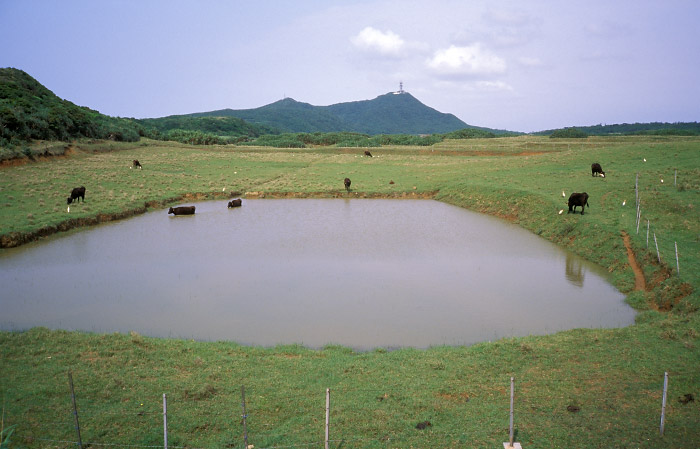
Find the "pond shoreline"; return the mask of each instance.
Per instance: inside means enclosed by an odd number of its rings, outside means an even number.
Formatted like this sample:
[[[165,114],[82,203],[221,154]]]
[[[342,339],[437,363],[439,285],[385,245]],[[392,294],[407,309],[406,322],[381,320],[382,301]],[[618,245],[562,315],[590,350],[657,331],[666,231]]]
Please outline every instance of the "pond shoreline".
[[[145,213],[150,209],[161,208],[185,201],[198,201],[228,199],[238,197],[251,199],[318,198],[350,198],[373,199],[434,199],[438,191],[422,192],[396,192],[395,194],[339,191],[331,192],[275,192],[254,191],[245,193],[237,192],[226,193],[222,192],[196,193],[189,193],[165,199],[145,202],[143,206],[112,213],[99,213],[91,217],[83,217],[65,220],[55,225],[51,225],[27,232],[11,232],[0,236],[0,248],[14,248],[62,232],[128,218]]]

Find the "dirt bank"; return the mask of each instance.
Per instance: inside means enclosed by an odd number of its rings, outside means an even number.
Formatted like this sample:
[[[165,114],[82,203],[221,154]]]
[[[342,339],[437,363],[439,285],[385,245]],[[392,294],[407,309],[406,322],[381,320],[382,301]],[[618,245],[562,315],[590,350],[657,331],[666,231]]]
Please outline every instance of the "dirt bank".
[[[622,234],[624,244],[627,251],[628,260],[629,264],[633,271],[635,276],[635,291],[646,291],[646,281],[642,270],[637,261],[631,246],[630,237],[625,231],[621,231],[621,236]]]

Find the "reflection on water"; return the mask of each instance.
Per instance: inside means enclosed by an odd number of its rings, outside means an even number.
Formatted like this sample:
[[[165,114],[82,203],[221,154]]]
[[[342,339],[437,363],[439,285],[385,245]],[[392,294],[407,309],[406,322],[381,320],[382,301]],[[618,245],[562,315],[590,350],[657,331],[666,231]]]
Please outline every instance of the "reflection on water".
[[[585,276],[585,272],[581,258],[575,256],[567,251],[566,256],[566,279],[574,285],[578,287],[583,287],[583,284]]]
[[[163,210],[0,252],[0,282],[3,287],[0,320],[1,329],[23,329],[35,326],[105,332],[134,330],[145,335],[216,340],[232,340],[245,344],[268,345],[297,342],[314,348],[332,343],[361,348],[468,344],[505,337],[548,333],[579,327],[617,327],[632,324],[635,312],[623,302],[623,295],[606,283],[604,271],[509,223],[433,200],[303,200],[245,200],[241,208],[227,209],[225,201],[198,203],[195,216],[175,217]]]

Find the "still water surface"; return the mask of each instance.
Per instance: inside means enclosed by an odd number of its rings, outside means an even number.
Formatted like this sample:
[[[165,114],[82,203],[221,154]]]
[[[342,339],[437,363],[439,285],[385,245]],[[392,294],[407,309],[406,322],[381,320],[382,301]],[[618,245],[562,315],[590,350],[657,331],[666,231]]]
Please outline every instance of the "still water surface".
[[[21,330],[35,326],[103,332],[136,332],[152,336],[234,341],[263,346],[294,343],[316,348],[333,343],[359,349],[471,344],[503,337],[543,334],[579,327],[621,327],[633,323],[635,312],[624,303],[624,296],[607,282],[603,270],[518,227],[495,218],[431,200],[245,199],[241,208],[227,209],[225,201],[198,202],[196,215],[175,217],[163,210],[0,252],[0,329]]]

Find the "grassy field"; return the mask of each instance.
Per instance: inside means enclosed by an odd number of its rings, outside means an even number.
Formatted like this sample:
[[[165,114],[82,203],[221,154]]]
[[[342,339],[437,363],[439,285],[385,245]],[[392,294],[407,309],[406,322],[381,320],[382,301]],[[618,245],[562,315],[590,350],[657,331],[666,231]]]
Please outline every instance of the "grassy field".
[[[622,329],[576,329],[549,336],[508,339],[469,346],[357,353],[335,345],[316,351],[296,346],[269,348],[246,347],[233,343],[154,339],[138,335],[103,335],[42,329],[0,333],[0,368],[4,434],[12,432],[10,447],[75,447],[76,437],[66,372],[73,371],[84,445],[163,446],[162,394],[168,394],[169,445],[179,447],[243,447],[241,386],[245,386],[248,442],[256,447],[323,447],[326,388],[331,388],[331,448],[500,447],[508,438],[510,376],[516,381],[515,417],[516,439],[525,448],[598,447],[697,447],[700,443],[700,217],[700,138],[625,137],[560,140],[526,137],[444,142],[428,148],[385,147],[371,149],[374,158],[363,157],[361,149],[317,148],[297,150],[225,147],[191,147],[160,142],[75,144],[68,157],[0,168],[0,236],[4,246],[40,235],[158,208],[229,196],[407,197],[423,196],[502,217],[607,268],[614,283],[639,312],[636,325]],[[566,198],[573,191],[588,191],[590,207],[584,215],[566,214]],[[647,286],[637,291],[622,236],[627,233]],[[663,373],[670,373],[665,435],[659,435]],[[86,201],[67,209],[65,201],[72,187],[87,186]],[[638,176],[642,223],[637,234],[634,186]],[[590,163],[601,162],[606,178],[591,177]],[[646,244],[647,219],[651,235],[656,234],[661,260],[659,264],[653,238]],[[346,193],[341,180],[352,178],[352,192]],[[139,159],[144,170],[129,169],[132,159]],[[680,273],[676,271],[675,242],[679,252]],[[416,429],[417,422],[430,421],[427,429]]]

